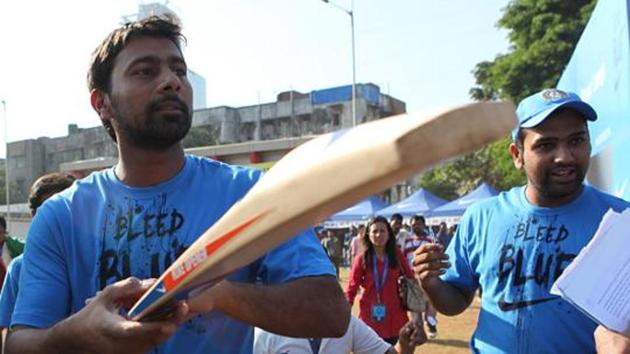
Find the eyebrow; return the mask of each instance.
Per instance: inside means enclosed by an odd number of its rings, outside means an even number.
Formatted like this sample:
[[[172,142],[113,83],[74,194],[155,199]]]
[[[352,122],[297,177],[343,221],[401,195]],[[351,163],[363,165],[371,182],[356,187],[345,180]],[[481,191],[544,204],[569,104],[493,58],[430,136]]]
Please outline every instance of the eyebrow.
[[[539,138],[538,138],[533,141],[533,145],[541,142],[549,142],[556,141],[560,140],[560,138],[556,136],[544,136]],[[581,136],[587,136],[588,134],[587,130],[586,129],[582,129],[582,130],[574,132],[568,135],[567,138],[573,138]]]
[[[132,61],[127,66],[126,72],[137,65],[142,63],[155,64],[159,63],[162,60],[158,56],[154,55],[148,55],[142,56],[137,58]],[[182,64],[186,66],[186,62],[182,57],[173,55],[167,58],[167,62],[170,64]]]

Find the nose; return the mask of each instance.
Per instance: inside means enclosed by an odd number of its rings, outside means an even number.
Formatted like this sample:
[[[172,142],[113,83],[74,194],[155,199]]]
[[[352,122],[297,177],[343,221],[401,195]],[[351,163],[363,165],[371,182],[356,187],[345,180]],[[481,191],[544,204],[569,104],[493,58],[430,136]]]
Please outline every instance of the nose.
[[[572,149],[566,144],[560,144],[558,147],[557,152],[555,158],[555,162],[565,163],[572,162],[574,161],[575,157]]]
[[[177,75],[177,73],[172,70],[168,68],[162,71],[161,79],[160,86],[160,91],[169,91],[180,92],[182,85],[182,81],[181,77]]]

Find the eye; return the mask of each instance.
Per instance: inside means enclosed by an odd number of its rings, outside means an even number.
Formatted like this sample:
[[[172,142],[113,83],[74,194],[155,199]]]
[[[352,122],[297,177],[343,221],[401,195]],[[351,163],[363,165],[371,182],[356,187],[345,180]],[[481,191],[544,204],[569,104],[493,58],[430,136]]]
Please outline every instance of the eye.
[[[578,146],[586,142],[586,138],[583,136],[579,136],[581,137],[576,137],[570,140],[570,144],[574,146]]]
[[[551,142],[542,142],[535,144],[533,147],[534,150],[543,151],[547,151],[552,150],[555,146],[555,144]]]
[[[139,67],[138,69],[134,70],[133,74],[136,76],[143,77],[151,77],[155,75],[156,71],[154,68],[150,67]]]
[[[173,65],[172,64],[171,69],[177,76],[182,77],[186,77],[187,75],[187,67],[184,65]]]

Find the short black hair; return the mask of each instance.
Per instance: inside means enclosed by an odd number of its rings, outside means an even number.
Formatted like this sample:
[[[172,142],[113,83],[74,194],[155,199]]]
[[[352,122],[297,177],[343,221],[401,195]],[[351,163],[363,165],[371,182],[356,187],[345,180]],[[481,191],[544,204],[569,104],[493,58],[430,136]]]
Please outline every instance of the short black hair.
[[[111,32],[99,46],[95,50],[92,55],[87,76],[88,88],[90,91],[96,89],[106,93],[110,93],[111,87],[111,75],[113,70],[116,57],[127,45],[132,39],[143,36],[158,38],[165,38],[171,40],[181,52],[181,44],[186,42],[186,39],[181,32],[181,27],[176,17],[167,15],[162,16],[152,16],[145,19],[127,23]],[[116,136],[110,121],[101,120],[108,134],[116,143]]]
[[[397,220],[402,221],[403,219],[402,215],[399,213],[395,213],[391,216],[390,220]]]
[[[413,215],[410,220],[410,223],[413,223],[415,221],[422,221],[422,223],[426,225],[426,221],[424,216],[415,214],[417,215]]]
[[[54,172],[42,176],[35,181],[31,187],[28,199],[29,208],[33,216],[35,215],[38,208],[51,196],[64,190],[70,186],[76,179],[75,177],[67,173]]]

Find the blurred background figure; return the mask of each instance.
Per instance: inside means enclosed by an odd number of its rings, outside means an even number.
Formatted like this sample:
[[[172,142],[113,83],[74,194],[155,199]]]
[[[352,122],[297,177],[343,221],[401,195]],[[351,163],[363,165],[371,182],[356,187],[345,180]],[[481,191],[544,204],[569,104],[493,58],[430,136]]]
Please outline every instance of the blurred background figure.
[[[426,342],[426,336],[421,328],[417,331],[412,322],[408,322],[399,332],[399,340],[395,345],[391,345],[379,337],[377,333],[358,318],[352,315],[347,332],[340,338],[325,338],[321,339],[293,338],[279,335],[256,328],[254,336],[254,354],[300,353],[339,354],[371,354],[375,353],[382,354],[413,354],[415,347]]]
[[[363,252],[354,259],[346,292],[347,301],[352,305],[360,287],[363,292],[359,301],[359,318],[369,326],[382,338],[392,345],[398,341],[399,331],[409,320],[407,313],[399,298],[397,280],[402,275],[413,279],[413,275],[409,266],[396,244],[393,231],[387,219],[378,215],[367,223],[365,234],[362,239],[365,248]],[[415,324],[419,329],[423,324]],[[420,316],[413,316],[416,320]]]
[[[451,240],[452,236],[452,234],[450,233],[446,223],[445,222],[441,222],[439,226],[439,229],[436,235],[437,242],[438,242],[443,245],[445,249],[447,248]]]

